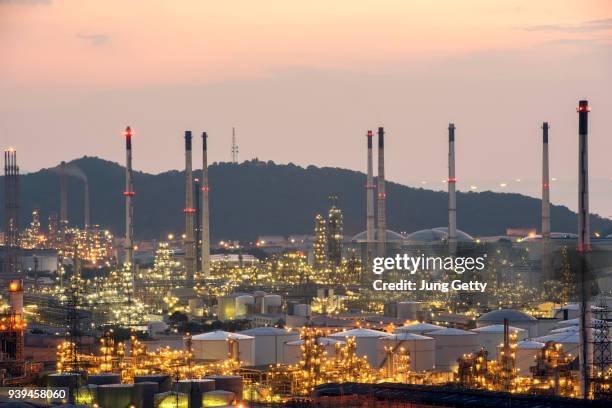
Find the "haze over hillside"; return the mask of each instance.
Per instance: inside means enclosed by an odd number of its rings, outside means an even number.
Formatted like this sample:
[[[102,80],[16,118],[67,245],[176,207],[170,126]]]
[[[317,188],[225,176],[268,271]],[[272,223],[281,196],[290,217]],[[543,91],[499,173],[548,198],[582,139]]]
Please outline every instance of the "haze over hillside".
[[[291,164],[283,165],[253,160],[239,164],[217,163],[210,166],[210,182],[211,232],[213,239],[251,239],[263,234],[312,234],[315,214],[326,213],[329,205],[328,197],[332,192],[339,197],[339,204],[343,212],[345,234],[352,235],[365,229],[365,175],[359,172],[336,168],[301,167]],[[135,191],[135,234],[140,239],[161,237],[170,232],[179,233],[184,229],[184,182],[183,172],[169,171],[155,175],[139,172],[134,175]],[[507,227],[539,227],[540,200],[516,194],[485,192],[458,192],[458,228],[474,235],[493,235],[504,234]],[[93,157],[84,157],[70,162],[79,167],[88,177],[91,193],[91,221],[111,230],[117,235],[124,233],[123,208],[124,168],[116,163]],[[408,232],[447,224],[447,193],[388,183],[387,223],[390,229]],[[21,176],[21,227],[29,222],[32,208],[39,208],[44,227],[50,213],[59,211],[59,176],[49,168]],[[69,221],[79,225],[83,224],[83,182],[77,178],[68,177]],[[563,206],[552,206],[552,231],[576,232],[576,214]],[[593,215],[592,230],[606,232],[612,229],[612,221]],[[3,200],[4,190],[2,186],[0,196]],[[2,176],[0,184],[5,184]]]

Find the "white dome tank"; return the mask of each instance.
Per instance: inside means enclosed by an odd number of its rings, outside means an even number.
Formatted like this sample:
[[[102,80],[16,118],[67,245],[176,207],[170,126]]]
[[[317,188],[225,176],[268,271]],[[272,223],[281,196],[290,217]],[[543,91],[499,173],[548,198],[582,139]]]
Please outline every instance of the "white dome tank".
[[[396,333],[413,333],[422,335],[428,332],[445,329],[447,327],[426,323],[417,322],[402,326],[396,327],[394,331]]]
[[[301,348],[304,343],[304,340],[295,340],[284,344],[284,358],[285,364],[298,364],[302,357],[302,350]],[[345,342],[341,340],[324,337],[320,337],[318,340],[318,344],[325,347],[325,349],[328,358],[333,358],[335,354],[336,343],[337,344],[345,345]]]
[[[331,334],[328,337],[335,339],[345,339],[354,337],[356,342],[356,354],[360,357],[365,357],[371,366],[377,369],[384,360],[385,355],[381,339],[392,335],[381,331],[368,329],[359,328]]]
[[[282,299],[280,295],[271,294],[263,296],[262,304],[262,308],[261,313],[266,314],[277,314],[281,313],[282,305]]]
[[[544,343],[539,342],[531,340],[518,341],[517,345],[515,361],[516,361],[516,367],[519,371],[519,375],[526,376],[530,376],[530,367],[535,366],[535,359],[537,355],[541,350],[544,346]]]
[[[194,357],[196,359],[212,361],[218,361],[227,359],[230,353],[231,340],[237,342],[237,350],[238,356],[245,366],[249,366],[254,365],[255,349],[254,337],[242,334],[232,333],[218,330],[211,332],[205,333],[194,336],[191,338]]]
[[[410,359],[410,367],[412,371],[420,372],[433,370],[435,366],[435,338],[412,333],[401,333],[379,339],[383,345],[383,349],[389,346],[398,351],[401,348],[408,350]]]
[[[430,332],[426,335],[434,338],[436,342],[436,371],[456,371],[458,364],[457,359],[465,354],[476,352],[479,349],[478,342],[478,335],[473,332],[452,328],[444,329]]]
[[[498,346],[504,342],[504,325],[497,324],[493,325],[485,326],[470,330],[478,334],[478,343],[480,347],[483,347],[487,350],[489,359],[496,359],[498,354]],[[510,332],[516,332],[518,337],[517,340],[522,340],[526,338],[528,334],[526,330],[518,327],[510,326],[509,328]]]
[[[299,339],[299,334],[293,331],[271,327],[259,327],[240,332],[240,334],[250,336],[254,338],[255,346],[255,354],[254,365],[258,366],[262,365],[279,364],[285,364],[284,357],[284,347],[285,343],[294,341]]]

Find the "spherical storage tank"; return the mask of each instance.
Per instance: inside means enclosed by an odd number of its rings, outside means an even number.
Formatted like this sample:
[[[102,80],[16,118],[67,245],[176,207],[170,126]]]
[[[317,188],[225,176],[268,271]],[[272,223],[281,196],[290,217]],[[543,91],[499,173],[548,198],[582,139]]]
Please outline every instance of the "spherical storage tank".
[[[396,327],[394,331],[396,333],[409,333],[420,334],[422,335],[428,332],[445,329],[446,327],[427,323],[417,322],[403,326]]]
[[[299,339],[297,332],[271,327],[260,327],[239,332],[239,334],[250,336],[254,338],[255,348],[254,361],[254,365],[284,364],[284,347],[285,343],[294,341]]]
[[[302,357],[302,350],[301,348],[304,343],[304,340],[295,340],[284,344],[284,352],[283,359],[286,364],[296,364],[300,362]],[[328,357],[330,358],[334,356],[336,347],[336,344],[344,345],[346,343],[339,339],[334,339],[325,337],[321,337],[317,339],[318,346],[324,346]]]
[[[392,347],[395,352],[403,348],[409,352],[410,364],[410,369],[417,372],[433,370],[435,366],[435,340],[434,338],[413,333],[404,332],[390,336],[384,337],[381,340],[383,347]]]
[[[255,348],[254,337],[242,334],[232,333],[220,330],[201,334],[192,337],[192,345],[194,357],[196,359],[217,361],[227,359],[231,351],[232,343],[237,345],[237,349],[238,357],[243,364],[247,366],[254,365]]]
[[[495,324],[497,325],[482,326],[471,331],[477,333],[479,346],[483,347],[487,350],[489,359],[496,359],[498,354],[498,346],[504,342],[504,324]],[[527,331],[521,328],[510,326],[509,331],[517,333],[517,340],[522,340],[527,337]]]
[[[359,328],[332,334],[327,337],[335,339],[341,339],[345,340],[354,336],[356,344],[356,353],[360,358],[365,356],[367,360],[372,367],[378,368],[385,358],[382,342],[382,338],[390,336],[390,334],[377,330],[365,329]]]
[[[475,352],[479,350],[478,341],[478,335],[474,332],[451,328],[444,329],[431,332],[426,335],[435,339],[436,349],[436,360],[435,369],[438,371],[455,371],[458,365],[457,359],[464,355]]]

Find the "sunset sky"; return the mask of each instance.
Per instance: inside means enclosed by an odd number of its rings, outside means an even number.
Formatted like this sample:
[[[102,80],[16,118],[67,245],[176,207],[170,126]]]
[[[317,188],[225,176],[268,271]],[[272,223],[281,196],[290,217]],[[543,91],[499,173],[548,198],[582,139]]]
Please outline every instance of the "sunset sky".
[[[552,199],[575,210],[577,170],[577,100],[587,98],[592,106],[590,133],[592,210],[612,217],[612,2],[608,0],[426,1],[392,0],[224,1],[192,0],[0,0],[0,145],[17,147],[22,171],[30,171],[89,154],[123,163],[122,129],[127,125],[134,127],[134,167],[154,173],[183,167],[183,130],[208,131],[211,161],[230,160],[231,127],[236,126],[241,160],[255,158],[285,163],[365,169],[365,132],[384,125],[387,132],[387,175],[394,182],[441,190],[446,173],[448,121],[456,123],[458,189],[514,191],[537,196],[540,188],[541,121],[550,123]],[[198,137],[194,162],[200,164]]]

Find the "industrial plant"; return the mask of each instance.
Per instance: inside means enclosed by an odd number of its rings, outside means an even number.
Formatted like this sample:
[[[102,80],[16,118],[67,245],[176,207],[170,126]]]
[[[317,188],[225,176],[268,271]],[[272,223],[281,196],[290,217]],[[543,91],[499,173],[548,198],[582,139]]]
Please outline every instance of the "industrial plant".
[[[140,239],[137,206],[139,187],[132,164],[146,140],[136,137],[130,125],[123,131],[125,153],[123,194],[114,198],[123,205],[125,231],[111,231],[91,207],[94,190],[85,172],[72,162],[62,162],[51,173],[59,191],[59,213],[41,221],[46,202],[32,212],[30,225],[20,226],[21,177],[15,148],[5,150],[0,317],[0,404],[14,404],[14,390],[66,390],[27,396],[28,406],[84,406],[104,408],[291,406],[337,406],[472,407],[511,404],[522,407],[604,407],[612,401],[612,350],[610,346],[610,303],[612,299],[612,236],[597,236],[590,230],[588,154],[590,104],[584,99],[578,103],[578,210],[576,231],[551,231],[549,143],[558,143],[545,121],[541,128],[542,156],[540,225],[529,227],[509,225],[505,234],[483,237],[463,230],[455,162],[468,159],[456,156],[455,146],[462,142],[461,124],[450,123],[439,132],[448,147],[447,207],[442,210],[449,223],[415,231],[393,231],[388,203],[394,199],[385,176],[385,142],[392,147],[394,135],[383,128],[366,131],[365,150],[362,231],[348,236],[343,204],[353,199],[333,190],[327,195],[328,209],[312,208],[312,233],[281,236],[267,230],[251,242],[217,235],[214,226],[224,222],[209,205],[210,188],[208,143],[220,143],[214,134],[193,138],[191,130],[177,131],[175,142],[184,145],[184,187],[180,186],[184,230],[151,240]],[[69,179],[83,184],[83,221],[69,216]],[[421,282],[449,290],[411,290],[412,283],[418,287]],[[235,132],[232,128],[232,166],[238,166]],[[353,140],[363,149],[363,133]],[[377,153],[377,171],[374,175],[374,154]],[[201,142],[201,160],[195,148]],[[378,290],[381,281],[388,290]]]

